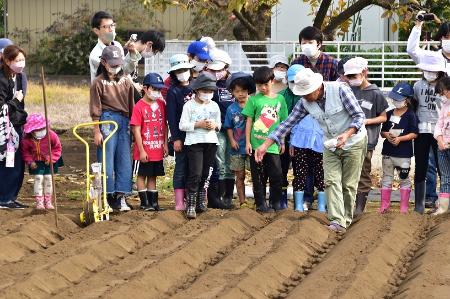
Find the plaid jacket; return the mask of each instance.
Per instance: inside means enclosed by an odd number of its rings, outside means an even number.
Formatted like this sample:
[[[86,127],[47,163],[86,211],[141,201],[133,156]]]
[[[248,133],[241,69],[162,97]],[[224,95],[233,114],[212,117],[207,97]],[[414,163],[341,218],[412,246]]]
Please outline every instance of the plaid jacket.
[[[291,65],[295,64],[299,64],[304,66],[305,68],[309,68],[317,70],[323,77],[324,81],[335,81],[339,76],[337,71],[338,69],[338,60],[325,53],[321,52],[315,65],[315,66],[312,65],[307,56],[302,54],[293,61],[292,61]]]

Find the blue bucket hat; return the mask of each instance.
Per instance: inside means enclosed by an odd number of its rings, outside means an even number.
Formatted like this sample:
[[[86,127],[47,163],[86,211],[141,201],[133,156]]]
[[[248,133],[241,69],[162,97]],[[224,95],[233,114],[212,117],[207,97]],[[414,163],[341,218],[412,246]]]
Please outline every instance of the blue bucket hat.
[[[231,76],[228,77],[226,81],[226,87],[229,91],[230,89],[230,87],[233,81],[240,78],[244,78],[246,79],[248,83],[248,87],[251,89],[247,91],[250,94],[252,94],[256,92],[256,86],[254,81],[252,75],[249,74],[244,72],[235,72],[237,73],[232,73]]]
[[[294,64],[290,66],[287,71],[287,77],[289,82],[294,81],[295,76],[300,70],[304,69],[304,66],[299,64]]]
[[[143,85],[149,85],[157,89],[161,89],[165,87],[162,77],[159,74],[155,73],[148,73],[145,77],[144,76]]]
[[[410,84],[403,82],[401,82],[394,86],[394,88],[389,92],[388,96],[394,100],[400,102],[404,100],[408,97],[409,98],[414,96],[414,92],[413,88]]]

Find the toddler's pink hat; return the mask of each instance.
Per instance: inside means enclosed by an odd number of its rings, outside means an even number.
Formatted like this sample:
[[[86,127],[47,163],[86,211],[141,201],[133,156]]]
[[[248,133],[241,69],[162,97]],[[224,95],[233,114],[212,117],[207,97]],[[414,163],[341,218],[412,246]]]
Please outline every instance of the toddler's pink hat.
[[[33,131],[42,129],[46,127],[46,123],[45,119],[41,114],[33,113],[34,114],[30,114],[27,118],[26,123],[24,126],[24,132],[28,134],[29,133],[33,132]]]

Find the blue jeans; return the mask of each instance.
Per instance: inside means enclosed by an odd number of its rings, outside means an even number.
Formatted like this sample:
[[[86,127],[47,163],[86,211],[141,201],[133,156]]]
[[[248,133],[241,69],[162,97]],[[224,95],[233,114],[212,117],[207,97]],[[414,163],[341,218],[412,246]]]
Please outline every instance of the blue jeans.
[[[187,153],[187,149],[184,145],[181,152],[175,152],[175,166],[173,176],[173,188],[176,189],[185,189],[186,187],[186,181],[188,165]]]
[[[111,111],[103,111],[100,120],[103,121],[109,120],[114,121],[118,124],[118,131],[110,138],[106,144],[106,164],[107,186],[107,193],[113,193],[115,192],[127,194],[131,193],[132,185],[132,173],[131,150],[129,124],[129,119],[120,113]],[[104,139],[113,131],[114,126],[109,124],[101,125],[101,131]],[[102,151],[101,147],[97,147],[97,158],[99,162],[102,162]]]
[[[231,179],[235,179],[235,174],[230,168],[230,164],[231,148],[230,143],[226,134],[227,133],[222,131],[217,133],[218,138],[219,142],[219,146],[217,147],[216,158],[216,162],[218,167],[219,175],[219,180]]]
[[[437,200],[438,196],[436,192],[437,182],[437,167],[436,162],[437,158],[434,153],[433,149],[431,147],[429,155],[429,164],[427,169],[426,178],[426,199],[431,201],[434,202]]]

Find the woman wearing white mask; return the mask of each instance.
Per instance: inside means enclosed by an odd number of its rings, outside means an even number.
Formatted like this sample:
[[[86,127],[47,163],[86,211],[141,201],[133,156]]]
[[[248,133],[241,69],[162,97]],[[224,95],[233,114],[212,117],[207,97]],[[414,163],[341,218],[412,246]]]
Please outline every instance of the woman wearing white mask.
[[[437,143],[433,136],[436,123],[438,119],[438,112],[441,107],[441,101],[435,90],[436,83],[440,77],[446,76],[445,61],[443,57],[438,53],[427,51],[420,58],[420,63],[416,66],[423,71],[423,78],[414,84],[414,96],[416,111],[419,123],[419,134],[417,139],[414,143],[415,163],[415,176],[414,180],[415,186],[415,211],[422,214],[424,212],[425,198],[426,176],[428,165],[430,147],[434,152],[437,157]],[[440,172],[438,167],[438,174]]]
[[[322,32],[318,29],[311,26],[303,28],[299,35],[299,41],[301,48],[302,54],[290,64],[301,64],[306,68],[310,68],[318,71],[322,76],[324,81],[335,81],[339,76],[337,71],[338,69],[338,61],[332,57],[324,53],[320,50],[322,46],[323,38]]]
[[[187,147],[188,167],[188,176],[186,185],[188,194],[187,199],[186,215],[188,219],[196,218],[196,212],[203,212],[207,210],[206,203],[206,192],[212,172],[216,152],[219,141],[216,132],[220,131],[221,125],[221,119],[219,106],[212,100],[214,91],[217,89],[215,77],[204,71],[193,81],[191,86],[195,93],[195,98],[189,101],[184,105],[182,114],[179,125],[179,129],[186,132],[185,146]]]
[[[106,46],[102,53],[100,66],[98,70],[98,75],[92,83],[90,90],[90,114],[93,121],[115,121],[118,125],[118,129],[106,145],[106,151],[107,197],[109,205],[115,210],[126,211],[131,210],[125,199],[127,195],[131,193],[132,183],[132,169],[129,125],[129,121],[134,105],[134,88],[131,81],[127,77],[123,75],[122,67],[124,63],[120,48],[116,46]],[[101,146],[104,139],[113,131],[113,126],[108,124],[94,126],[94,142],[97,146],[97,157],[98,161],[102,161],[102,155]]]
[[[184,199],[185,195],[187,164],[186,150],[184,144],[186,133],[178,128],[184,104],[193,98],[192,90],[189,86],[193,65],[189,61],[188,55],[182,54],[176,54],[169,58],[170,67],[169,72],[171,80],[171,85],[168,90],[166,99],[167,107],[167,116],[170,133],[170,141],[173,146],[175,157],[175,167],[173,175],[173,185],[175,196],[175,210],[185,210]]]
[[[19,150],[19,141],[22,135],[22,128],[26,121],[27,114],[24,110],[23,93],[21,88],[15,84],[17,78],[22,72],[25,66],[25,52],[20,48],[14,45],[10,45],[4,49],[0,69],[0,176],[2,179],[0,186],[0,208],[22,209],[26,206],[16,201],[17,195],[21,187],[24,168],[22,159]]]
[[[277,93],[279,92],[287,87],[287,71],[289,67],[288,61],[286,57],[282,55],[275,55],[270,58],[269,63],[269,67],[273,69],[274,75],[273,93]]]
[[[412,59],[413,59],[415,63],[419,63],[422,57],[434,51],[426,50],[420,48],[420,38],[423,21],[419,21],[420,16],[424,14],[424,12],[420,11],[417,16],[415,23],[415,25],[412,30],[408,39],[407,48],[407,52]],[[436,35],[434,39],[441,42],[441,48],[436,53],[444,58],[446,62],[446,71],[449,76],[450,74],[450,22],[443,22],[440,26]]]

